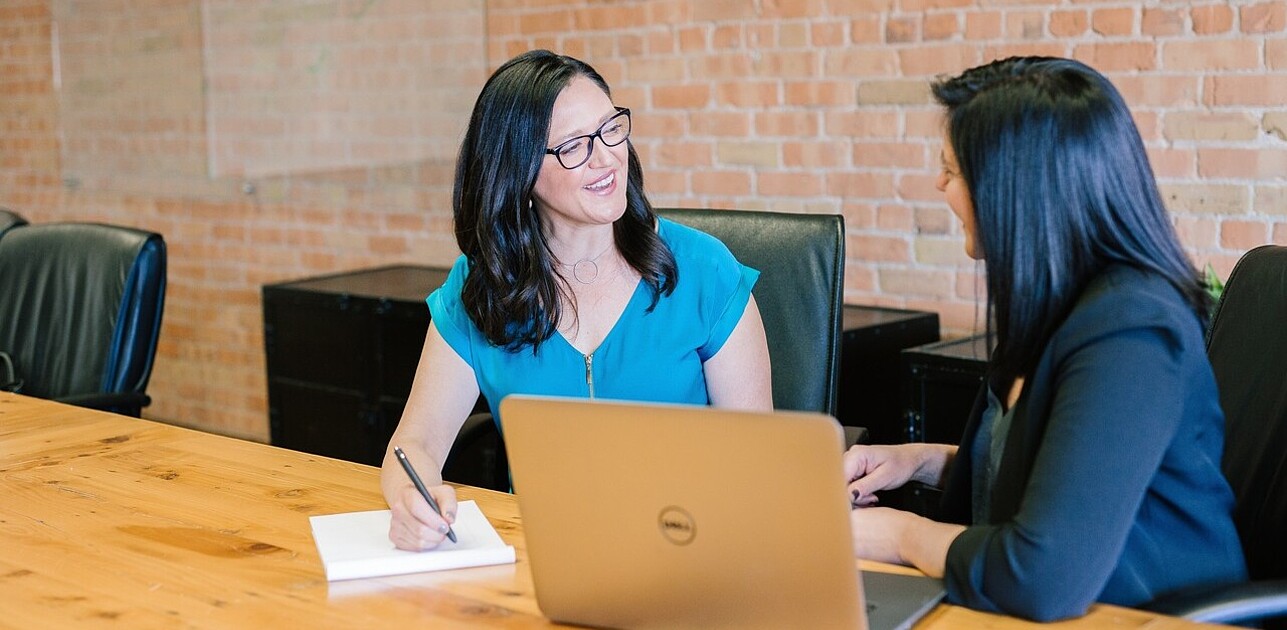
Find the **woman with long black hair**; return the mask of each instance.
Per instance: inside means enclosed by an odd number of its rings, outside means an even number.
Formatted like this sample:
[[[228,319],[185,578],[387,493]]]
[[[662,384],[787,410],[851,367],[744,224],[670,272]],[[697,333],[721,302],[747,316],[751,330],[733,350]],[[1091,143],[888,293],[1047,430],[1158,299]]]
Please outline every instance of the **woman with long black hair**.
[[[631,143],[631,111],[614,103],[605,79],[583,61],[538,49],[513,58],[496,70],[478,96],[458,157],[453,202],[455,233],[462,252],[444,285],[428,297],[431,322],[408,402],[389,447],[400,446],[426,480],[442,512],[441,518],[417,492],[391,452],[385,455],[381,485],[393,515],[389,538],[401,549],[426,549],[441,543],[454,516],[455,491],[440,482],[441,467],[457,434],[481,391],[501,429],[500,400],[514,393],[695,404],[748,409],[771,409],[770,365],[763,327],[751,291],[759,272],[741,265],[721,242],[708,235],[656,216],[644,193],[642,167]]]
[[[1131,606],[1189,586],[1245,580],[1245,564],[1231,516],[1233,495],[1221,472],[1223,417],[1202,337],[1210,305],[1199,275],[1182,250],[1158,192],[1141,138],[1119,93],[1104,76],[1076,60],[1031,57],[1000,60],[933,84],[933,95],[947,111],[938,187],[964,226],[966,253],[985,262],[990,332],[996,343],[987,378],[959,445],[856,446],[845,455],[847,480],[856,508],[852,513],[856,551],[861,557],[911,564],[945,579],[950,602],[1044,621],[1080,615],[1095,601]],[[940,522],[877,505],[876,491],[898,487],[913,479],[945,488]]]

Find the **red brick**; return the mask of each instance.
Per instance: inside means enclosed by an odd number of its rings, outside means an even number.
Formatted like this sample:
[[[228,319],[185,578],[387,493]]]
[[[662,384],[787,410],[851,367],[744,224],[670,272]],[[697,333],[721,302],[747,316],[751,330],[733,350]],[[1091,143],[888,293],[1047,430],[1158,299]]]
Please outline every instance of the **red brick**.
[[[900,66],[904,76],[936,76],[946,72],[952,73],[978,64],[979,60],[976,45],[950,44],[948,45],[924,45],[902,49],[899,53]]]
[[[1241,30],[1245,33],[1274,33],[1283,31],[1287,24],[1287,5],[1280,0],[1240,7],[1240,14]]]
[[[1001,59],[1013,56],[1050,56],[1067,57],[1071,56],[1071,45],[1054,42],[1031,42],[1027,43],[1005,44],[985,47],[982,59],[989,60]]]
[[[1183,34],[1185,27],[1185,18],[1183,13],[1180,9],[1144,8],[1141,20],[1141,34],[1150,37],[1175,36]]]
[[[573,29],[573,12],[568,10],[559,10],[555,11],[546,11],[522,14],[518,19],[518,25],[521,33],[529,35],[538,33],[565,32]]]
[[[1201,248],[1208,249],[1217,247],[1219,225],[1219,221],[1206,217],[1184,216],[1175,216],[1174,221],[1177,235],[1183,244],[1191,248]]]
[[[780,82],[774,81],[755,81],[743,80],[720,83],[716,85],[715,100],[716,105],[752,108],[757,110],[777,105],[782,102]]]
[[[1198,104],[1198,96],[1201,85],[1198,76],[1172,75],[1125,75],[1112,77],[1113,82],[1129,106],[1140,107],[1190,108]]]
[[[798,197],[815,196],[823,194],[824,190],[824,180],[822,176],[816,173],[762,171],[757,175],[756,188],[756,193],[762,195]]]
[[[827,174],[827,194],[850,198],[881,199],[891,197],[894,189],[892,177],[888,175],[868,172],[832,172]]]
[[[856,234],[850,234],[846,240],[846,251],[853,253],[855,257],[865,260],[903,263],[911,261],[910,246],[905,238],[897,237]]]
[[[1165,136],[1168,140],[1231,141],[1246,141],[1254,139],[1259,133],[1260,124],[1250,112],[1225,112],[1183,111],[1167,112],[1164,119]]]
[[[1239,75],[1215,75],[1207,78],[1205,82],[1205,100],[1207,105],[1226,106],[1245,106],[1278,107],[1287,101],[1287,77],[1276,75],[1245,76]]]
[[[747,76],[754,76],[750,52],[745,51],[729,53],[721,53],[698,57],[688,63],[692,78],[703,80],[717,80],[721,79],[736,80],[746,80]]]
[[[1205,178],[1256,179],[1277,179],[1287,177],[1287,152],[1273,149],[1229,148],[1200,148],[1198,154],[1199,174]]]
[[[1265,42],[1266,47],[1265,52],[1265,60],[1266,64],[1269,69],[1279,71],[1287,69],[1287,40],[1281,39],[1272,39]]]
[[[900,0],[899,7],[901,11],[910,13],[917,12],[924,12],[934,10],[957,9],[965,9],[974,8],[981,4],[976,0]]]
[[[909,201],[925,202],[939,204],[944,203],[943,194],[936,189],[937,170],[933,173],[909,173],[901,175],[898,179],[897,190],[898,198]]]
[[[792,79],[800,79],[819,76],[822,68],[821,54],[815,51],[778,51],[776,52],[761,52],[758,60],[752,63],[757,76],[780,77]]]
[[[685,24],[691,21],[692,3],[686,0],[654,0],[646,3],[646,24],[663,24],[676,25]]]
[[[887,12],[894,8],[894,0],[829,0],[828,9],[832,15],[848,15],[863,16]]]
[[[946,270],[934,270],[910,268],[903,269],[891,268],[882,268],[878,272],[881,291],[898,295],[938,296],[943,297],[952,295],[955,281],[954,273]]]
[[[677,34],[680,51],[686,53],[699,52],[703,52],[707,50],[707,43],[710,32],[709,27],[701,26],[686,26],[677,29]]]
[[[1108,8],[1093,10],[1091,23],[1093,30],[1100,35],[1109,36],[1125,36],[1135,33],[1135,10],[1131,8]]]
[[[739,49],[743,47],[745,42],[744,34],[744,27],[740,24],[733,24],[729,25],[721,25],[714,28],[711,34],[710,40],[712,49],[718,50],[725,49]],[[703,5],[708,3],[698,3]]]
[[[712,147],[708,143],[677,141],[665,141],[658,144],[655,153],[655,160],[651,163],[671,167],[681,166],[686,167],[703,167],[712,165]],[[648,182],[651,186],[651,177]]]
[[[1182,183],[1178,184],[1165,184],[1160,186],[1164,202],[1172,212],[1181,212],[1217,215],[1234,215],[1247,214],[1249,210],[1249,192],[1246,186],[1223,184],[1200,184]]]
[[[1180,179],[1193,178],[1197,176],[1197,158],[1196,151],[1190,148],[1150,148],[1148,152],[1152,169],[1158,179],[1169,178]]]
[[[884,43],[884,31],[882,27],[880,16],[871,16],[852,20],[850,24],[850,37],[852,42],[859,44],[879,44]]]
[[[887,47],[874,48],[864,47],[852,47],[829,53],[824,61],[824,74],[829,77],[869,78],[875,76],[896,76],[899,68],[898,52]]]
[[[823,0],[761,0],[760,19],[776,19],[807,18],[823,14],[825,10]]]
[[[1226,220],[1220,224],[1220,245],[1225,248],[1244,252],[1258,246],[1269,242],[1270,232],[1268,223],[1257,221]]]
[[[1287,189],[1280,185],[1256,185],[1256,199],[1254,208],[1256,215],[1276,215],[1279,222],[1283,221],[1282,217],[1287,215]]]
[[[927,165],[925,146],[919,143],[855,142],[853,149],[853,164],[858,167],[881,169],[924,169]]]
[[[1168,71],[1191,71],[1210,72],[1222,70],[1251,70],[1260,68],[1260,56],[1261,42],[1244,39],[1235,40],[1202,40],[1166,42],[1163,48],[1163,68]]]
[[[925,15],[923,29],[923,37],[925,41],[946,40],[961,32],[960,17],[955,13],[938,13]]]
[[[817,169],[843,167],[849,166],[848,156],[850,152],[849,143],[841,140],[822,140],[820,141],[800,141],[786,142],[782,145],[783,155],[783,164],[788,167],[804,167]]]
[[[1194,33],[1202,35],[1216,34],[1228,32],[1232,27],[1234,14],[1232,8],[1226,4],[1213,4],[1191,8],[1191,15]]]
[[[919,21],[913,18],[904,18],[901,17],[888,19],[885,29],[885,41],[888,43],[905,43],[914,42],[919,40]]]
[[[965,37],[969,40],[987,40],[999,38],[1002,33],[1002,13],[994,11],[976,11],[968,11],[965,16],[966,20]]]
[[[699,22],[711,21],[716,22],[745,20],[755,18],[757,13],[756,0],[717,0],[719,1],[693,2],[691,10],[693,20]]]
[[[779,136],[790,138],[795,138],[816,136],[819,130],[819,115],[814,112],[790,111],[755,112],[755,131],[758,136],[766,137]]]
[[[1083,10],[1063,10],[1059,11],[1053,11],[1050,15],[1049,27],[1051,35],[1058,37],[1074,37],[1082,35],[1087,31],[1089,20],[1087,12]]]
[[[810,39],[813,46],[822,47],[839,47],[846,45],[845,24],[840,22],[823,22],[815,21],[810,24]]]
[[[899,204],[885,204],[877,207],[876,227],[882,230],[891,230],[911,233],[914,229],[914,212],[911,207]]]
[[[1010,38],[1024,40],[1022,39],[1033,40],[1045,38],[1045,16],[1044,12],[1028,11],[1016,11],[1006,14],[1006,35]]]
[[[748,113],[726,112],[703,112],[693,112],[690,117],[691,132],[695,135],[727,136],[743,137],[749,134],[750,128],[750,117]]]
[[[818,81],[787,82],[784,88],[785,99],[787,104],[814,107],[837,106],[849,106],[855,104],[855,87],[853,83],[848,81]]]
[[[697,84],[695,85],[673,85],[669,86],[659,85],[652,88],[652,105],[657,108],[668,109],[702,109],[710,102],[711,92],[709,84]]]
[[[1154,44],[1143,42],[1086,44],[1075,46],[1074,57],[1085,62],[1101,72],[1129,71],[1134,70],[1154,70],[1157,65]]]

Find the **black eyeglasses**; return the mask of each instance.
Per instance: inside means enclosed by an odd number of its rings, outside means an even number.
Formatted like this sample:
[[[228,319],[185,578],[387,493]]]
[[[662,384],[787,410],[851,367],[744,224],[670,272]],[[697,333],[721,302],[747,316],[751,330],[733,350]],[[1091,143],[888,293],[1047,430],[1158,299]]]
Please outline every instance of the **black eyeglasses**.
[[[618,107],[617,114],[608,120],[593,133],[572,138],[551,149],[547,149],[545,153],[555,155],[561,166],[567,169],[574,169],[584,164],[590,159],[594,146],[594,138],[598,137],[605,146],[610,147],[619,145],[629,137],[631,129],[630,109]]]

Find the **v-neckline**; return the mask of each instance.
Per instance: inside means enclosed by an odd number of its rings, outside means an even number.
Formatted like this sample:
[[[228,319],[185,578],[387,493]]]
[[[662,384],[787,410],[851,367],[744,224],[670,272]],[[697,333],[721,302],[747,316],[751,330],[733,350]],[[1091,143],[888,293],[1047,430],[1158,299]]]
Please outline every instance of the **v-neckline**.
[[[584,353],[565,337],[562,331],[556,331],[556,335],[563,343],[569,349],[579,357],[586,357],[594,355],[610,341],[616,334],[626,316],[631,312],[644,284],[643,279],[640,277],[626,304],[607,333],[596,347],[588,353]]]

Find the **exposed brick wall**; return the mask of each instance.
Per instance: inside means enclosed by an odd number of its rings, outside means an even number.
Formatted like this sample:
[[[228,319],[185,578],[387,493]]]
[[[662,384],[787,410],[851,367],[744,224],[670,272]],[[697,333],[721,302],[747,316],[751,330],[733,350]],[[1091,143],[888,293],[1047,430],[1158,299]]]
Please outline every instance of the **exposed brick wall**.
[[[1079,57],[1109,74],[1132,106],[1180,233],[1194,260],[1226,275],[1241,252],[1262,242],[1287,242],[1287,3],[1055,0],[375,0],[357,2],[308,3],[308,20],[328,6],[383,18],[386,38],[408,46],[351,46],[324,57],[313,48],[309,61],[370,59],[374,92],[390,93],[389,68],[407,60],[391,51],[451,60],[456,96],[471,102],[489,69],[529,47],[547,47],[587,59],[608,78],[618,103],[632,108],[651,197],[658,206],[702,206],[844,213],[848,225],[846,295],[848,301],[937,310],[950,334],[975,327],[981,290],[975,265],[961,252],[960,228],[934,187],[940,120],[926,90],[929,79],[1004,55],[1038,53]],[[229,152],[243,161],[210,162],[211,100],[193,100],[193,75],[210,72],[211,13],[241,0],[152,0],[110,4],[113,16],[85,14],[95,3],[19,0],[0,5],[0,201],[37,221],[95,219],[142,226],[164,232],[171,248],[171,285],[149,416],[262,439],[268,436],[259,287],[266,282],[393,262],[446,263],[455,254],[448,204],[452,160],[435,155],[407,163],[242,179],[254,154]],[[283,47],[269,33],[258,40],[246,22],[248,64]],[[454,40],[451,52],[420,47],[415,38],[446,37],[477,31],[476,45]],[[145,98],[131,102],[120,90],[97,100],[89,93],[110,78]],[[80,54],[106,44],[120,63],[95,66]],[[438,130],[463,125],[467,107],[452,104],[454,120],[437,120]],[[54,23],[97,23],[98,27],[54,36]],[[263,115],[244,120],[226,114],[252,140]],[[86,115],[93,103],[111,104],[101,119]],[[258,96],[274,98],[259,68]],[[55,49],[64,54],[58,76],[52,60]]]

